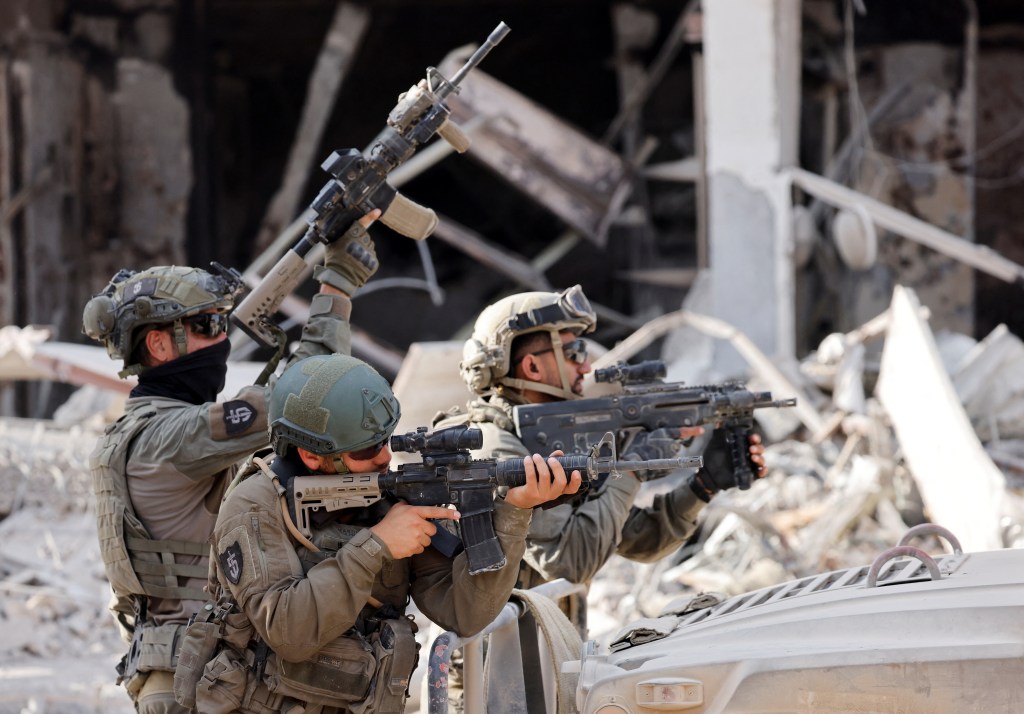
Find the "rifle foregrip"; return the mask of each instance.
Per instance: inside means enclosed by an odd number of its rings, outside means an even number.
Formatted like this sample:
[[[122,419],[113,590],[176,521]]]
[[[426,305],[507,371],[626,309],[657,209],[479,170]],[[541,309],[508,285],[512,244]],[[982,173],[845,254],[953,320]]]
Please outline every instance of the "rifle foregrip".
[[[514,458],[500,461],[496,465],[496,481],[499,486],[516,487],[524,485],[526,481],[524,464],[525,458]],[[584,484],[589,483],[589,471],[588,467],[589,457],[585,455],[570,455],[568,456],[554,457],[563,467],[568,477],[573,470],[580,470]]]
[[[471,145],[470,137],[456,124],[449,119],[446,119],[437,130],[437,134],[449,144],[457,153],[465,153]]]

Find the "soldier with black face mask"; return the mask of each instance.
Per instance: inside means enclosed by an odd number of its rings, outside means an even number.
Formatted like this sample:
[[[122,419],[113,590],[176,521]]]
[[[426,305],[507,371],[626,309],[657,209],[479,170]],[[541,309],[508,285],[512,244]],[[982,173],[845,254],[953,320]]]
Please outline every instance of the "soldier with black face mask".
[[[139,713],[152,714],[188,712],[173,700],[173,675],[182,634],[192,614],[205,602],[210,538],[223,494],[242,460],[268,443],[267,387],[246,387],[228,401],[215,402],[225,383],[230,345],[227,339],[228,316],[241,285],[230,277],[191,267],[160,266],[141,271],[120,270],[86,306],[83,315],[84,333],[105,344],[110,358],[125,361],[120,376],[138,375],[138,382],[126,403],[124,415],[106,429],[90,459],[102,556],[114,596],[110,607],[129,649],[118,667],[118,682],[124,684]],[[366,228],[379,214],[375,210],[327,248],[325,262],[314,274],[322,286],[313,300],[300,344],[291,359],[350,351],[351,297],[377,269],[375,250]]]

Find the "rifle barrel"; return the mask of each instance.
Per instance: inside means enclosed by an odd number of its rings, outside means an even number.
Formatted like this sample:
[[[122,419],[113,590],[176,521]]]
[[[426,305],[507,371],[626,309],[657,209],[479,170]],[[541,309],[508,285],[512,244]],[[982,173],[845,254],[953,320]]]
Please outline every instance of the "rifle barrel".
[[[486,40],[473,54],[451,79],[449,84],[453,86],[458,86],[464,77],[475,67],[479,64],[490,51],[495,46],[509,33],[510,29],[502,20],[498,25],[491,33]],[[442,99],[448,92],[442,89],[438,93],[444,92]]]
[[[669,459],[656,459],[645,461],[616,461],[613,468],[618,471],[657,470],[668,470],[684,468],[699,468],[704,464],[701,456],[689,456]]]

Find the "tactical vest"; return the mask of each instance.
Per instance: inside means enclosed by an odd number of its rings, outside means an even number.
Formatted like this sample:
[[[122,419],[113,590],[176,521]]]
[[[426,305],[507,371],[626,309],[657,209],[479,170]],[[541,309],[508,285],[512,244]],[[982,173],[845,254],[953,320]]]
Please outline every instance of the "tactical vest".
[[[176,556],[209,556],[209,543],[180,540],[156,540],[152,538],[133,509],[127,485],[126,471],[129,450],[136,437],[157,413],[157,408],[150,403],[141,402],[130,406],[122,417],[107,427],[104,438],[90,457],[90,464],[96,503],[97,528],[105,570],[112,589],[118,600],[116,608],[120,619],[135,615],[131,607],[140,597],[204,600],[208,594],[199,588],[178,586],[178,578],[206,578],[208,566],[177,563]]]
[[[181,658],[175,673],[175,697],[180,704],[193,708],[198,703],[203,710],[236,711],[245,714],[280,710],[299,701],[307,708],[325,713],[354,711],[363,714],[402,714],[410,679],[419,657],[415,622],[397,608],[365,606],[351,629],[325,645],[310,659],[295,663],[281,659],[261,640],[229,593],[218,586],[213,588],[219,599],[206,605],[185,632]],[[314,552],[296,545],[302,574],[332,555],[366,526],[333,525],[313,532]],[[259,472],[274,482],[279,491],[283,488],[262,459],[247,462],[231,487]],[[386,582],[398,580],[408,585],[409,575],[402,561],[389,562],[380,577]],[[387,506],[382,502],[370,507],[366,518],[376,523],[383,516]]]

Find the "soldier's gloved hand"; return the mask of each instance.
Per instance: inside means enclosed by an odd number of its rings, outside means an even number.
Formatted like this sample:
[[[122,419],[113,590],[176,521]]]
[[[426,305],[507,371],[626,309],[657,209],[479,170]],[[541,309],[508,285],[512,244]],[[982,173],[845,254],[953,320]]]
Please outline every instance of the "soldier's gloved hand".
[[[740,470],[746,470],[745,474],[738,471],[734,464],[727,438],[727,429],[718,427],[714,432],[703,454],[704,465],[689,480],[690,487],[694,494],[704,502],[709,502],[712,496],[720,491],[735,487],[749,488],[751,480],[762,478],[767,474],[763,455],[764,451],[760,434],[754,430],[748,431],[746,449],[746,463],[740,466]]]
[[[680,430],[665,428],[661,428],[646,432],[642,432],[636,435],[629,447],[628,453],[622,458],[626,460],[650,460],[676,458],[681,447],[686,443],[682,438],[687,435],[687,441],[692,440],[692,435],[683,434]],[[672,472],[665,470],[652,470],[642,469],[633,472],[636,478],[642,482],[665,476]]]
[[[314,279],[342,291],[352,297],[376,272],[379,266],[373,241],[366,228],[380,213],[375,210],[352,225],[339,239],[326,246],[324,265],[314,268]]]

